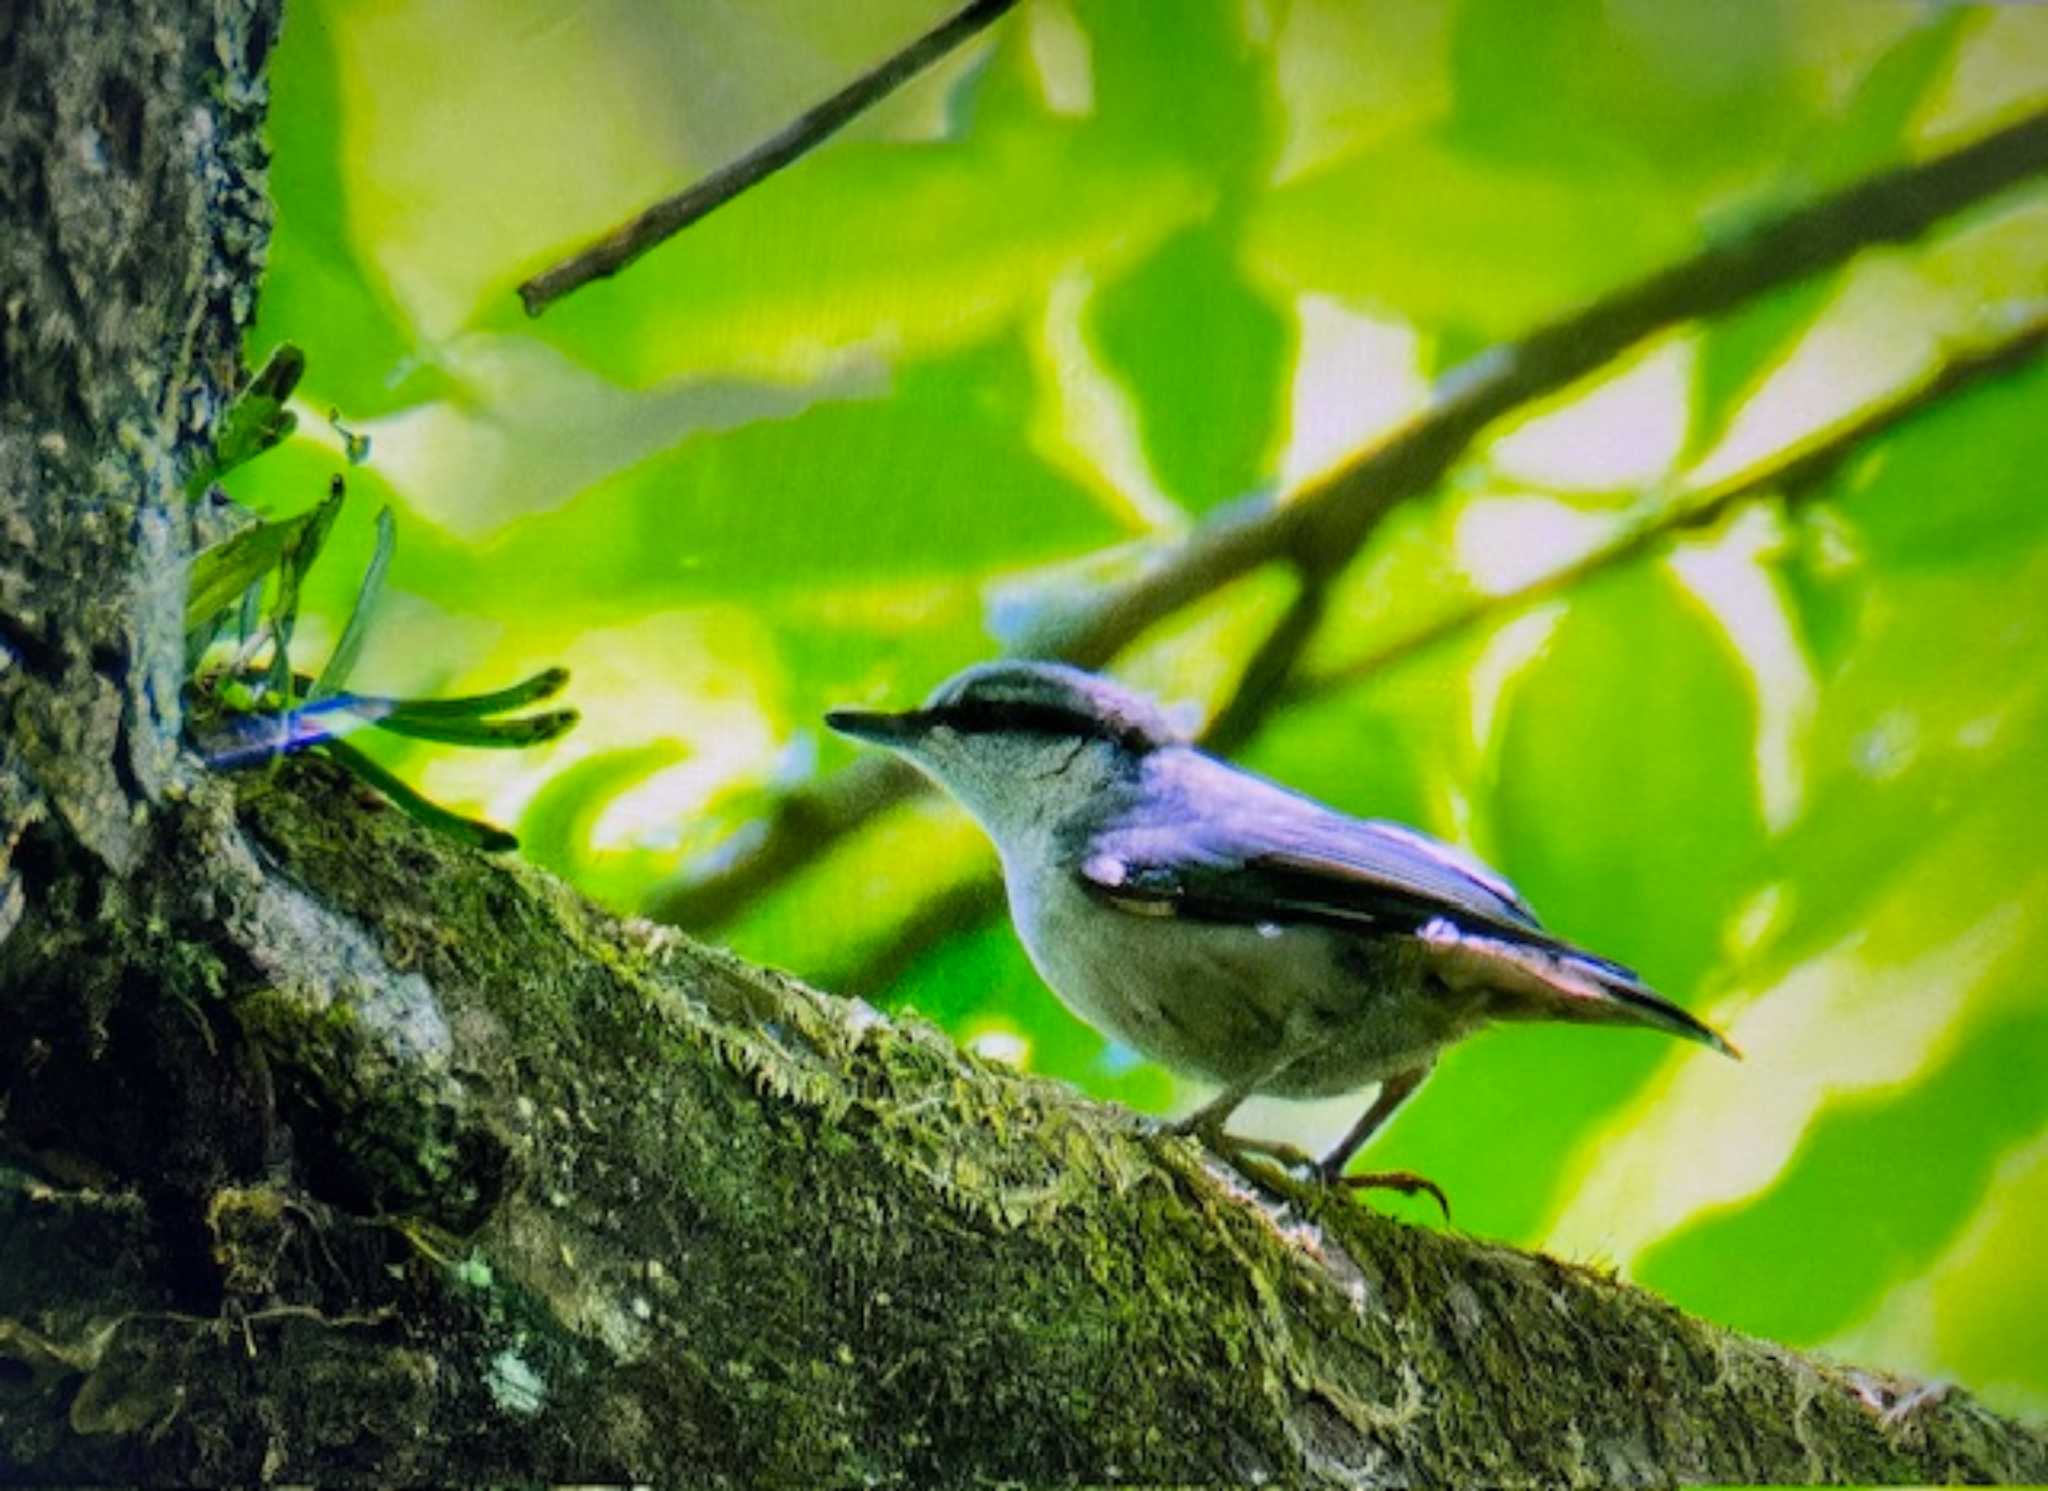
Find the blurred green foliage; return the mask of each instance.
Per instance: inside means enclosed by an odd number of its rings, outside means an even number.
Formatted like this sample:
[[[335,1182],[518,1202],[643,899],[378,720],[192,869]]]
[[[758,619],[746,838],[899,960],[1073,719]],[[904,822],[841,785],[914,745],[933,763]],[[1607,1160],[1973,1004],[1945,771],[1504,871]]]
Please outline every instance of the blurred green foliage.
[[[620,908],[750,842],[779,791],[852,759],[817,723],[829,704],[907,700],[1243,494],[1283,490],[1414,413],[1434,372],[1814,193],[1946,149],[2048,104],[2048,10],[1824,0],[1746,7],[1738,24],[1708,0],[1191,1],[1037,0],[811,156],[632,267],[526,322],[516,281],[735,153],[938,16],[933,2],[297,0],[274,74],[277,230],[252,356],[287,338],[307,349],[298,433],[228,485],[271,514],[300,510],[344,459],[334,406],[374,451],[303,599],[302,637],[336,635],[386,501],[400,528],[381,618],[355,670],[363,687],[420,695],[568,664],[584,726],[548,751],[475,755],[376,741],[379,758],[441,800],[519,826],[534,856]],[[1743,1066],[1647,1037],[1519,1027],[1456,1050],[1371,1156],[1443,1181],[1472,1230],[1613,1262],[1690,1308],[1787,1341],[1972,1384],[2004,1407],[2048,1411],[2048,1275],[2031,1224],[2048,1210],[2048,696],[2048,375],[2036,364],[1973,385],[1853,452],[1816,491],[1760,491],[1723,520],[1363,677],[1344,672],[1439,618],[1550,571],[1664,511],[1682,491],[1761,465],[2040,313],[2048,294],[2048,195],[2036,184],[1707,324],[1677,327],[1619,365],[1487,433],[1438,492],[1395,513],[1341,579],[1299,690],[1242,753],[1251,764],[1354,811],[1403,818],[1492,859],[1562,933],[1629,961],[1746,1047]],[[858,833],[718,931],[745,952],[925,1013],[979,1048],[1156,1112],[1199,1096],[1079,1025],[1043,990],[1003,921],[962,927],[877,988],[861,973],[929,898],[988,875],[990,854],[950,810],[925,799]],[[1147,635],[1115,667],[1140,685],[1214,707],[1289,591],[1285,576],[1256,575]],[[1357,1105],[1259,1105],[1246,1124],[1313,1142],[1342,1129]]]

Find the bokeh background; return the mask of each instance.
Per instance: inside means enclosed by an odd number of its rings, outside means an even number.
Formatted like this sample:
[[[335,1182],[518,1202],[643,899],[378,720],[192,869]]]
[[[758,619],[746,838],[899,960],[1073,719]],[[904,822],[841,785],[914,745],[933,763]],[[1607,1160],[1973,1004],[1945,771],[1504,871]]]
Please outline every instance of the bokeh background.
[[[251,357],[288,338],[308,352],[299,435],[229,483],[273,516],[310,506],[345,460],[331,411],[371,446],[308,596],[307,639],[339,629],[384,503],[397,513],[397,557],[356,683],[401,693],[491,687],[560,661],[584,723],[546,751],[485,754],[365,742],[435,799],[519,829],[528,856],[632,911],[746,853],[780,795],[843,769],[854,752],[818,724],[830,704],[906,702],[1153,558],[1227,502],[1291,492],[1415,416],[1444,371],[1779,210],[2048,107],[2048,9],[1815,0],[1728,8],[1708,0],[1033,0],[823,149],[629,269],[529,322],[512,293],[520,278],[751,144],[945,13],[930,0],[294,0],[274,70],[275,236]],[[1346,571],[1286,696],[1240,753],[1249,764],[1355,812],[1406,819],[1499,865],[1558,931],[1633,964],[1747,1049],[1745,1064],[1636,1032],[1508,1028],[1457,1049],[1369,1155],[1440,1180],[1464,1229],[1614,1266],[1696,1312],[1794,1344],[1969,1384],[2006,1409],[2048,1411],[2048,376],[2026,358],[1852,444],[1818,487],[1771,480],[1789,454],[2048,314],[2048,191],[2036,183],[1709,322],[1674,326],[1586,382],[1488,429],[1435,490],[1399,506]],[[703,933],[889,1009],[914,1008],[981,1052],[1157,1113],[1203,1096],[1070,1018],[1036,981],[1005,920],[970,911],[994,861],[956,813],[927,797],[898,806]],[[1255,572],[1145,633],[1113,670],[1198,714],[1219,704],[1295,582]],[[1753,497],[1529,604],[1498,598],[1648,525],[1730,476],[1756,477]],[[1248,1109],[1245,1127],[1314,1144],[1343,1129],[1358,1104]],[[1419,650],[1403,640],[1468,609],[1474,619]]]

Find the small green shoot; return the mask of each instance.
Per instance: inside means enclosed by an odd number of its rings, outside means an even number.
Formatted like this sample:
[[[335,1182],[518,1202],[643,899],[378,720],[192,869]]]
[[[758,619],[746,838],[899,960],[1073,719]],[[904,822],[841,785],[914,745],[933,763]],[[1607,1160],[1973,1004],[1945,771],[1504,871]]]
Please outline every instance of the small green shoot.
[[[345,693],[388,573],[395,544],[395,521],[388,507],[378,513],[374,548],[343,631],[316,677],[293,669],[290,654],[305,579],[317,561],[345,501],[345,484],[337,474],[324,501],[293,517],[255,524],[202,551],[193,561],[185,615],[189,715],[208,765],[222,770],[262,763],[305,748],[332,758],[420,822],[483,850],[500,851],[517,846],[513,834],[433,804],[340,736],[367,727],[401,736],[475,748],[526,748],[557,739],[578,721],[576,710],[560,709],[503,717],[551,698],[567,684],[567,670],[553,667],[491,693],[447,699],[401,699]],[[289,343],[273,355],[221,422],[212,463],[191,485],[197,495],[213,477],[260,454],[290,433],[293,417],[282,407],[303,370],[303,357]],[[368,456],[368,442],[334,417],[353,463]],[[215,646],[232,627],[233,647]]]
[[[518,847],[515,835],[493,825],[457,814],[430,801],[371,758],[342,740],[329,738],[316,748],[383,794],[415,820],[457,840],[488,852],[502,852]]]
[[[289,539],[277,567],[278,578],[270,623],[272,645],[271,688],[291,702],[294,684],[289,665],[289,646],[296,622],[302,585],[326,540],[345,497],[345,485],[338,474],[331,479],[329,495],[310,515],[308,522]]]
[[[400,707],[410,717],[421,720],[480,717],[501,714],[542,702],[560,692],[568,684],[569,674],[566,668],[555,666],[543,670],[504,689],[484,694],[442,699],[403,701]]]
[[[476,748],[497,749],[529,748],[557,738],[575,725],[580,717],[575,710],[567,709],[502,720],[466,719],[424,716],[402,707],[374,722],[390,733],[417,739]]]
[[[371,452],[371,441],[370,437],[352,429],[345,424],[338,409],[330,409],[327,420],[343,441],[345,457],[350,465],[362,465],[368,460]]]
[[[306,359],[296,344],[282,343],[229,406],[216,425],[211,454],[189,478],[185,488],[188,499],[198,500],[215,480],[279,444],[295,430],[298,418],[284,406],[303,374]]]
[[[193,561],[185,618],[188,633],[198,630],[251,591],[277,566],[305,528],[319,515],[319,507],[291,518],[257,524],[199,553]],[[242,630],[244,642],[254,629],[254,614],[247,614]],[[251,613],[250,605],[244,604],[244,613]]]
[[[357,596],[341,635],[306,696],[309,702],[334,694],[342,688],[358,657],[368,629],[368,620],[382,587],[395,542],[395,523],[389,506],[380,510],[376,523],[375,548],[360,584]]]

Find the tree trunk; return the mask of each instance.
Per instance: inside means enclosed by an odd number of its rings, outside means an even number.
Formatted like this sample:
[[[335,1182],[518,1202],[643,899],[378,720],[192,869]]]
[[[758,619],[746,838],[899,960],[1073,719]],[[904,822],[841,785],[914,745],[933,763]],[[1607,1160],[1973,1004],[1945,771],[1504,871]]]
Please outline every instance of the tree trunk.
[[[329,1482],[644,1479],[793,1484],[1022,1478],[1452,1483],[2048,1479],[2048,1438],[1946,1394],[1817,1362],[1686,1317],[1654,1297],[1577,1266],[1398,1225],[1341,1202],[1306,1220],[1248,1197],[1190,1147],[1053,1086],[986,1067],[920,1025],[893,1022],[657,928],[608,918],[544,875],[439,840],[317,762],[226,782],[179,750],[180,620],[193,521],[181,482],[232,385],[264,248],[261,68],[277,23],[275,0],[31,0],[0,15],[0,1075],[0,1481]]]

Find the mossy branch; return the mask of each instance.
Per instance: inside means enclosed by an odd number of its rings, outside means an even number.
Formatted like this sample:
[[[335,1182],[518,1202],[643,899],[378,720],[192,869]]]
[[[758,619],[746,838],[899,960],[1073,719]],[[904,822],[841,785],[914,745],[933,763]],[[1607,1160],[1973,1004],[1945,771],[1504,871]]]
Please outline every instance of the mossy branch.
[[[980,1063],[926,1026],[894,1022],[656,927],[605,917],[542,873],[480,857],[392,811],[366,811],[335,767],[295,760],[270,777],[213,783],[167,819],[147,873],[111,884],[95,861],[39,837],[33,915],[0,950],[11,1015],[0,1061],[10,1100],[0,1230],[0,1461],[28,1475],[219,1482],[255,1479],[616,1479],[788,1485],[1104,1479],[1440,1484],[1666,1484],[1679,1481],[2032,1479],[2048,1477],[2048,1437],[1990,1414],[1969,1397],[1811,1359],[1707,1324],[1597,1270],[1397,1223],[1338,1199],[1308,1215],[1268,1211],[1193,1146],[1059,1087]],[[97,894],[118,916],[88,929],[52,911]]]

